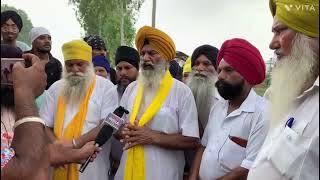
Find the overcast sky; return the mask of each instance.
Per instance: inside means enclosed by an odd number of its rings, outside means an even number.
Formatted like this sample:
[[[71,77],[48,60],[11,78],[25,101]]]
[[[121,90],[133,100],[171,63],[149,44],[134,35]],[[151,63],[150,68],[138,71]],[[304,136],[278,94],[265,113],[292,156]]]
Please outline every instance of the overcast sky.
[[[272,35],[271,31],[272,19],[267,0],[173,0],[157,0],[157,4],[156,27],[168,33],[173,39],[176,44],[177,50],[184,52],[190,56],[194,49],[199,46],[205,44],[209,44],[219,48],[225,40],[237,37],[246,39],[257,47],[261,52],[264,59],[267,60],[273,55],[272,51],[268,47]],[[2,0],[1,2],[23,10],[28,14],[34,26],[42,26],[47,28],[51,31],[53,41],[52,54],[61,60],[63,59],[61,48],[63,43],[71,40],[80,38],[84,33],[76,18],[75,13],[72,6],[68,5],[68,0]],[[136,26],[137,30],[144,25],[151,25],[152,4],[152,0],[146,0],[141,8]]]

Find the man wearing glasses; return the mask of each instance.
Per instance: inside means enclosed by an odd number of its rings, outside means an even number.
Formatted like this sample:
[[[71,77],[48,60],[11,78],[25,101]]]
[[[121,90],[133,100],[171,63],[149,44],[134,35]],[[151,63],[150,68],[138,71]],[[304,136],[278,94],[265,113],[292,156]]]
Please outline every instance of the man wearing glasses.
[[[17,12],[9,10],[1,13],[1,44],[6,44],[18,47],[23,51],[27,51],[31,49],[28,45],[20,41],[17,41],[17,38],[23,26],[23,24],[22,20],[20,16]]]

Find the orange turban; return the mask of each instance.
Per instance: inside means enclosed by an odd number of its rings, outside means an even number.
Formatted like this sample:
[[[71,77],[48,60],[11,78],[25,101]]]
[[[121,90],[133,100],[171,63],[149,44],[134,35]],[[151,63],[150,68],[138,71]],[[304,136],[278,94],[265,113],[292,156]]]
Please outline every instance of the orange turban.
[[[148,44],[164,58],[165,60],[170,61],[174,59],[176,55],[176,50],[175,45],[172,39],[165,33],[160,30],[157,29],[149,26],[143,26],[138,32],[136,36],[135,43],[138,50],[140,54],[142,49],[145,44],[145,41],[148,41]]]

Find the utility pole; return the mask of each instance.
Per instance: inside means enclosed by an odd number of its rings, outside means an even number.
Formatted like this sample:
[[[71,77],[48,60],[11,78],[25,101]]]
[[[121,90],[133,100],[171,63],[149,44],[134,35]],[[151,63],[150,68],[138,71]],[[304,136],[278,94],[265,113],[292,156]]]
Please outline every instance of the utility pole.
[[[153,0],[152,16],[152,27],[155,27],[156,15],[156,0]]]

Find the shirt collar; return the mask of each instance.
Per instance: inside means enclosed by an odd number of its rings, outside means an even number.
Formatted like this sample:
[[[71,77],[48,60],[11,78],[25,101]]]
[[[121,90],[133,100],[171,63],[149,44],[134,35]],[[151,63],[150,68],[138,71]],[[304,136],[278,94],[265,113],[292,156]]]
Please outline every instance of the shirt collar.
[[[245,100],[238,109],[229,114],[228,116],[236,116],[241,114],[241,112],[248,112],[250,113],[255,112],[256,106],[255,108],[256,100],[258,95],[256,93],[253,89],[251,89],[246,99]],[[225,107],[228,108],[229,101],[225,101]]]
[[[255,104],[257,97],[257,96],[256,92],[252,89],[251,88],[250,92],[245,100],[241,105],[239,108],[240,111],[249,112],[254,112],[255,110]]]
[[[310,88],[305,91],[299,96],[298,95],[298,99],[304,96],[309,93],[309,92],[314,90],[316,87],[318,90],[319,86],[319,76],[318,76],[314,83]]]

